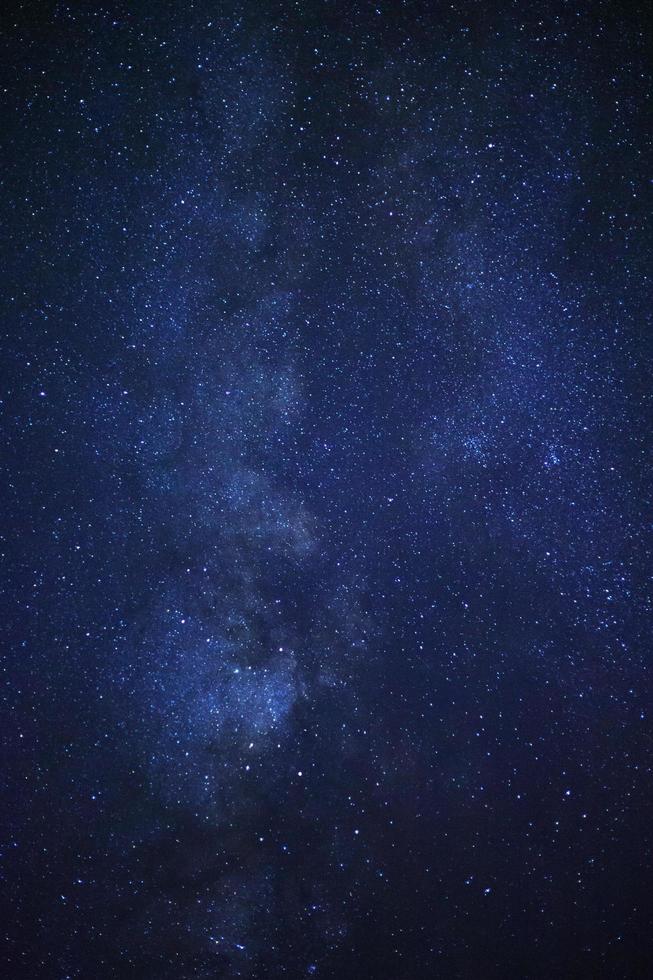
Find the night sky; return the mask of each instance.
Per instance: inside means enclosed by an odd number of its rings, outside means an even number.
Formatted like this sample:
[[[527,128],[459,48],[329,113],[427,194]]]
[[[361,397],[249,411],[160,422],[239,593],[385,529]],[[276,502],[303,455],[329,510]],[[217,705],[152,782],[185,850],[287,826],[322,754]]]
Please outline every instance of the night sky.
[[[649,4],[594,2],[203,2],[70,2],[5,5],[0,56],[2,283],[2,800],[0,937],[6,978],[429,980],[628,980],[653,976],[653,767],[651,651],[651,483],[653,343],[647,275],[650,249]]]

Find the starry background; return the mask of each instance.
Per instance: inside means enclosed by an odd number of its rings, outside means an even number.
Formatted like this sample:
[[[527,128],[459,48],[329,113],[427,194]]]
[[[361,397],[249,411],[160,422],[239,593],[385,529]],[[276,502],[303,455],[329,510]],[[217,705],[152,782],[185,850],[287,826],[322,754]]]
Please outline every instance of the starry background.
[[[373,980],[444,978],[631,978],[651,976],[651,894],[650,453],[652,347],[649,310],[648,5],[607,3],[163,2],[24,4],[5,7],[1,58],[3,270],[2,497],[2,956],[8,978],[319,978]]]

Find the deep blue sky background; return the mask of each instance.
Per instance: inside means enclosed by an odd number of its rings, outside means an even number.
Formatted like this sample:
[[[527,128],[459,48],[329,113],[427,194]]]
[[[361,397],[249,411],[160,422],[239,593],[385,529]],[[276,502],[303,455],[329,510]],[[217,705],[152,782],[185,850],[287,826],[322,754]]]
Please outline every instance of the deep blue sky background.
[[[426,980],[432,978],[643,978],[651,975],[651,409],[649,63],[652,19],[645,3],[306,3],[12,4],[2,27],[2,515],[3,746],[2,955],[10,978],[327,978],[335,980]]]

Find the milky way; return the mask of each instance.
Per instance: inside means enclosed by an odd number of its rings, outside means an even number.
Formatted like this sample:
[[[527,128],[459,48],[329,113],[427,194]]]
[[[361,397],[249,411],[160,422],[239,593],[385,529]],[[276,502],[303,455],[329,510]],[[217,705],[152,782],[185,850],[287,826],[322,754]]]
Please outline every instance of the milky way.
[[[650,665],[651,489],[650,158],[648,132],[650,9],[635,3],[226,2],[9,4],[2,35],[2,357],[3,909],[3,975],[13,978],[324,978],[328,980],[643,978],[651,975],[653,756]]]

